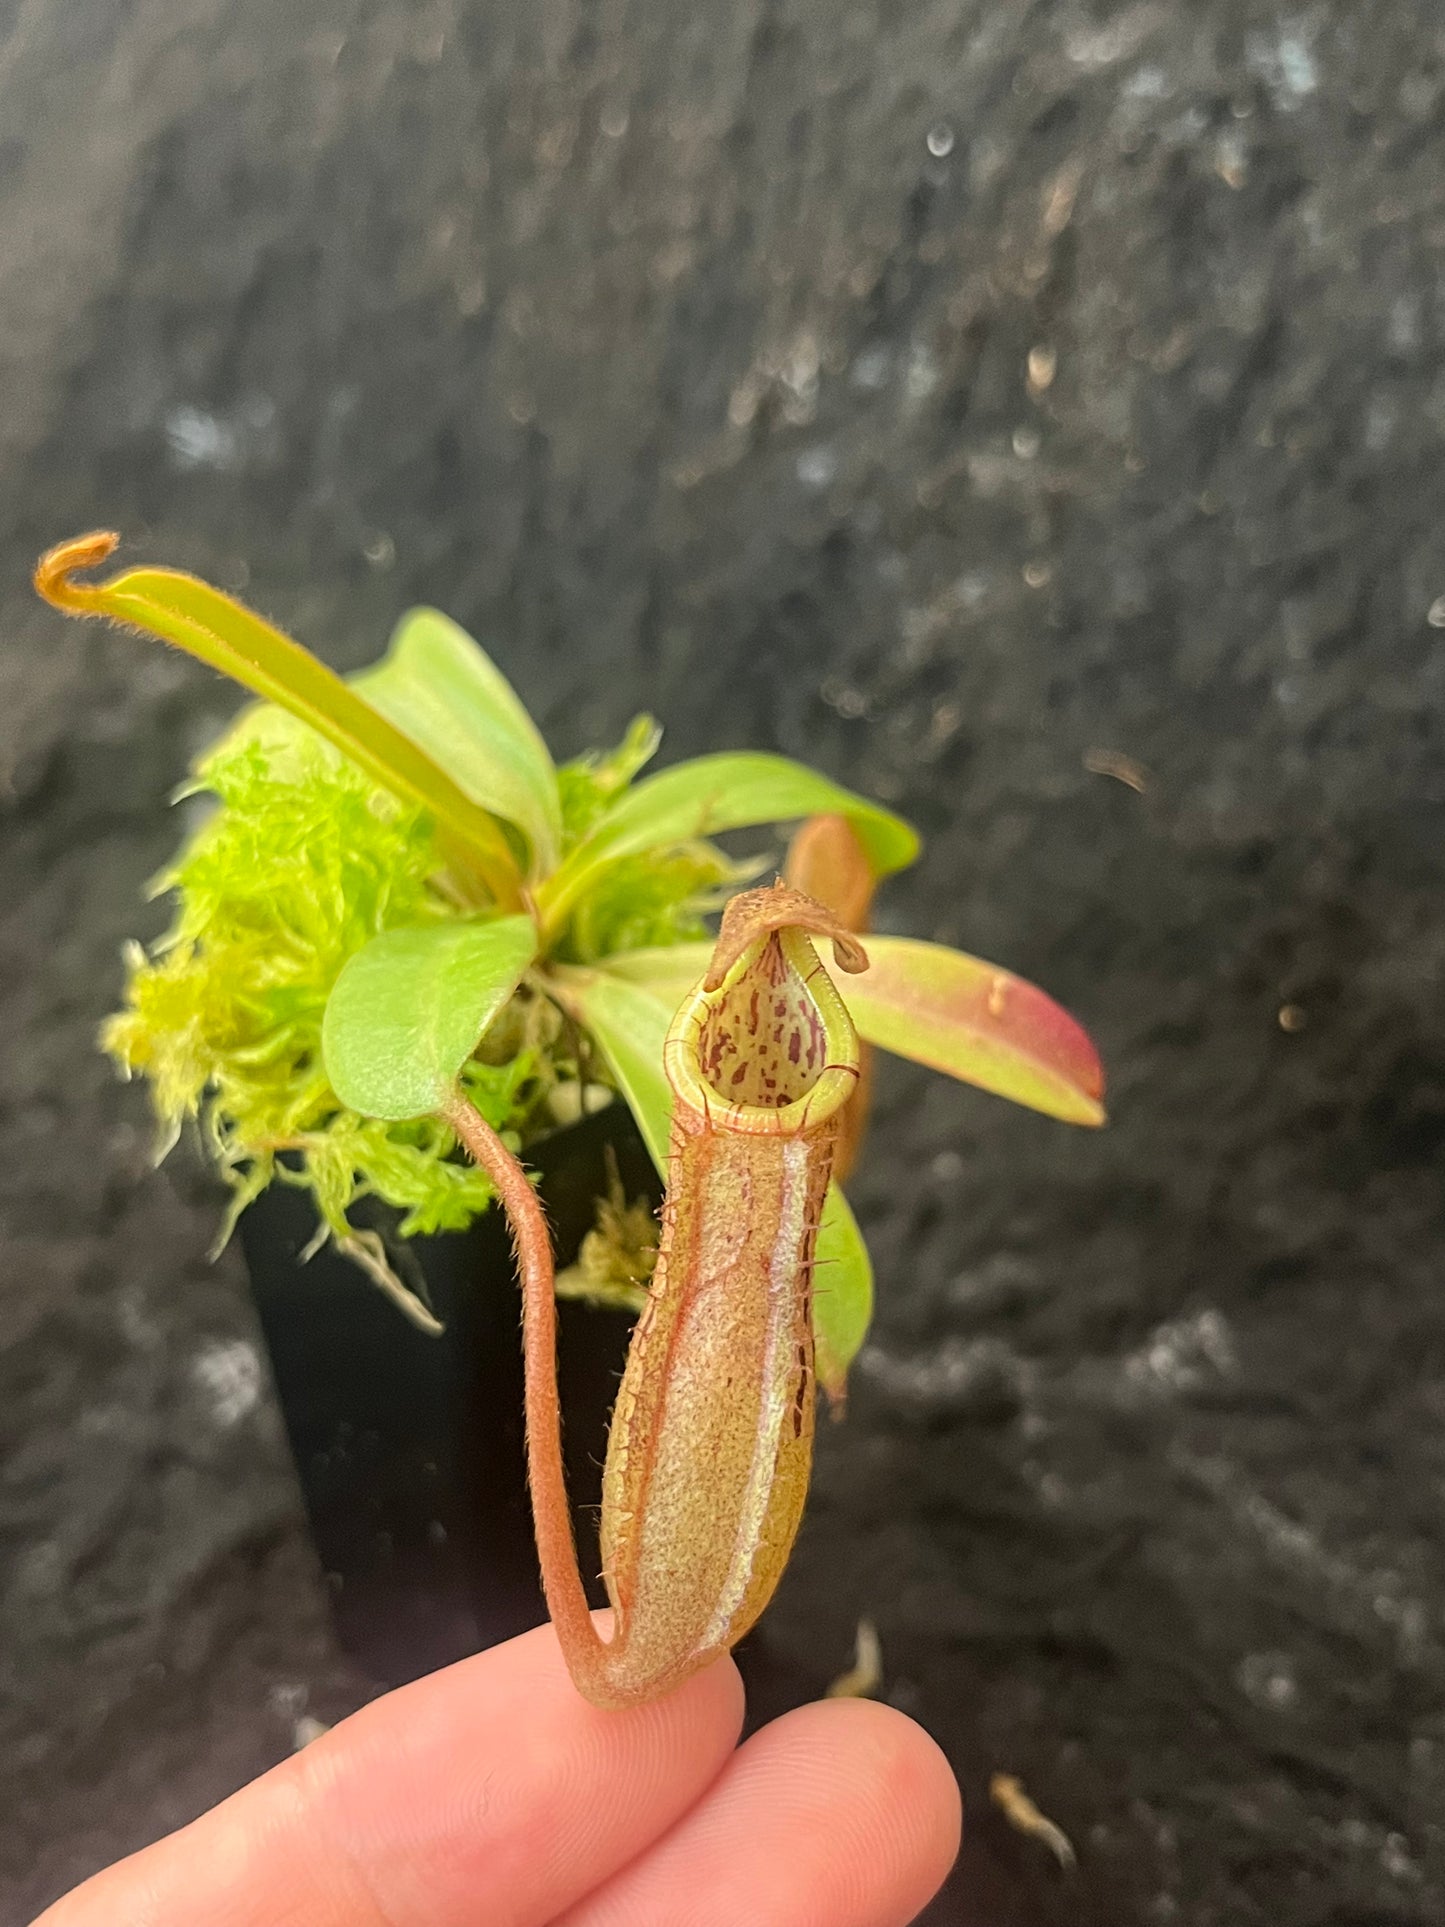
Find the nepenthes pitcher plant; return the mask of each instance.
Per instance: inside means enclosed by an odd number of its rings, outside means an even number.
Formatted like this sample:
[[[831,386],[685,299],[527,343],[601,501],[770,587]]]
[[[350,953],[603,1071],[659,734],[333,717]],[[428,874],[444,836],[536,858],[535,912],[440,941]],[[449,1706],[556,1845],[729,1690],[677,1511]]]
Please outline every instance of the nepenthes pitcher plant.
[[[490,1179],[513,1228],[523,1289],[527,1435],[536,1534],[547,1601],[577,1687],[600,1706],[628,1706],[663,1694],[739,1640],[768,1604],[798,1531],[810,1474],[817,1379],[837,1399],[866,1323],[871,1281],[866,1252],[836,1184],[857,1148],[868,1045],[883,1046],[1071,1123],[1101,1123],[1102,1070],[1086,1033],[1042,992],[1005,971],[937,944],[886,936],[862,940],[874,883],[915,858],[919,839],[903,820],[785,757],[719,752],[632,782],[658,740],[649,718],[611,758],[558,768],[509,684],[481,649],[437,611],[413,611],[382,662],[348,682],[257,615],[193,576],[148,567],[90,581],[118,538],[99,532],[61,545],[40,560],[35,585],[57,609],[144,630],[236,679],[268,706],[240,719],[228,753],[262,776],[256,810],[284,788],[268,757],[345,797],[334,770],[368,785],[362,823],[410,823],[410,913],[390,913],[396,868],[381,875],[369,923],[344,902],[352,922],[272,998],[272,959],[257,938],[273,906],[250,888],[250,861],[187,907],[171,936],[132,964],[132,1006],[107,1033],[124,1069],[150,1075],[170,1142],[189,1116],[223,1144],[243,1201],[265,1183],[278,1147],[303,1152],[341,1119],[357,1149],[346,1183],[382,1194],[396,1160],[436,1198],[465,1170],[450,1155],[459,1142]],[[586,1030],[667,1174],[658,1259],[617,1397],[604,1473],[601,1534],[611,1636],[594,1628],[578,1570],[561,1456],[552,1250],[540,1207],[521,1162],[475,1103],[481,1040],[519,995]],[[730,867],[708,838],[724,830],[802,820],[782,883],[732,896],[710,953],[677,903],[671,933],[588,947],[589,905],[611,902],[629,861],[662,870],[683,850],[716,882]],[[818,1254],[820,1222],[851,1285],[833,1296]],[[286,1123],[247,1134],[235,1110],[243,1098]],[[265,852],[288,882],[311,853],[287,844]],[[340,892],[330,886],[301,907],[323,932]],[[396,1302],[424,1329],[430,1313],[391,1278]],[[326,1223],[340,1241],[352,1231],[342,1203]],[[588,807],[569,821],[561,776]],[[297,951],[298,927],[285,925],[276,945]],[[213,763],[201,761],[196,786],[214,785]]]
[[[841,1116],[857,1085],[859,1048],[854,1025],[811,940],[827,938],[842,970],[866,969],[864,948],[822,905],[782,884],[731,899],[707,974],[681,1005],[668,1034],[663,1061],[675,1098],[660,1247],[649,1296],[635,1328],[612,1422],[604,1474],[601,1525],[604,1577],[615,1618],[605,1641],[590,1618],[576,1561],[563,1471],[555,1367],[555,1318],[551,1250],[535,1194],[487,1127],[457,1107],[450,1114],[457,1134],[497,1182],[516,1237],[523,1285],[528,1449],[538,1547],[549,1609],[578,1689],[600,1706],[623,1706],[663,1694],[738,1641],[753,1626],[779,1582],[801,1519],[811,1468],[815,1399],[812,1307],[816,1236]]]

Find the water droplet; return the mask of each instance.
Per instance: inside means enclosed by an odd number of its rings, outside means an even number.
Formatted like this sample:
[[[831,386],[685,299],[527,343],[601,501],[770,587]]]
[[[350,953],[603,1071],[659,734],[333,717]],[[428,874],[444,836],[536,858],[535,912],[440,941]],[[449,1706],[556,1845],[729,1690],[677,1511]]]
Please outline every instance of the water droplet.
[[[1445,629],[1445,595],[1441,595],[1432,602],[1428,610],[1426,620],[1430,627],[1437,629]]]
[[[200,408],[183,405],[171,409],[165,418],[164,431],[173,464],[181,470],[212,469],[223,472],[237,467],[240,455],[239,441],[234,425]]]
[[[836,476],[838,463],[835,452],[826,446],[820,446],[804,451],[797,459],[796,470],[799,480],[804,486],[812,488],[823,488],[828,486]]]
[[[1298,1699],[1299,1691],[1292,1659],[1288,1654],[1279,1652],[1260,1652],[1246,1655],[1236,1668],[1235,1679],[1241,1691],[1257,1705],[1272,1711],[1283,1712],[1292,1708]]]
[[[886,347],[875,345],[862,350],[851,365],[850,378],[854,385],[865,390],[877,390],[883,386],[889,374],[891,362],[890,352]]]
[[[935,159],[944,159],[950,155],[955,145],[955,135],[951,126],[945,122],[938,122],[927,131],[926,142],[928,151]]]

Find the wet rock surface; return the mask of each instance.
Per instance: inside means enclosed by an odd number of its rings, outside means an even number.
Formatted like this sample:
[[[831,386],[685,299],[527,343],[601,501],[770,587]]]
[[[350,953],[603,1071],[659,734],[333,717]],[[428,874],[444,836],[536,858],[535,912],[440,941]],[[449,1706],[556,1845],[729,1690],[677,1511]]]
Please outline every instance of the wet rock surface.
[[[65,625],[30,600],[28,563],[50,541],[94,525],[239,590],[342,667],[368,660],[408,603],[436,601],[487,640],[564,755],[655,709],[672,755],[756,743],[810,759],[915,818],[928,850],[881,905],[887,928],[962,944],[1041,981],[1095,1031],[1113,1078],[1110,1130],[1076,1134],[900,1065],[883,1066],[871,1156],[853,1188],[880,1270],[880,1313],[846,1426],[825,1431],[809,1522],[771,1623],[780,1646],[847,1657],[860,1613],[879,1625],[888,1693],[942,1738],[970,1797],[972,1834],[936,1923],[1405,1927],[1445,1913],[1445,1320],[1439,1294],[1445,1130],[1445,694],[1444,34],[1429,6],[927,4],[894,10],[769,0],[688,9],[336,0],[123,0],[0,13],[0,581],[0,1342],[0,1755],[7,1787],[0,1920],[17,1925],[69,1882],[199,1810],[369,1692],[334,1648],[237,1256],[208,1265],[215,1190],[186,1154],[151,1172],[146,1107],[92,1052],[126,937],[160,926],[140,894],[178,834],[163,798],[235,699],[217,680],[134,642]],[[989,1775],[1013,1773],[1078,1847],[1071,1875],[988,1806]]]

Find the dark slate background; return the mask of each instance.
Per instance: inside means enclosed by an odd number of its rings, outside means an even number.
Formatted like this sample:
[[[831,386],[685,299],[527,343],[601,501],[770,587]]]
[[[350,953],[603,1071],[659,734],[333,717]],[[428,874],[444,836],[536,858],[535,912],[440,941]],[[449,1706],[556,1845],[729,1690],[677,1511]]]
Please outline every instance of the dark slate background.
[[[178,834],[164,797],[234,697],[197,668],[42,611],[26,585],[38,549],[97,523],[247,595],[340,666],[367,661],[412,600],[434,600],[486,638],[563,753],[612,737],[645,704],[667,723],[667,756],[756,743],[802,756],[906,811],[928,835],[925,861],[887,893],[886,926],[963,944],[1038,979],[1091,1025],[1111,1069],[1114,1123],[1090,1137],[897,1065],[884,1068],[872,1157],[855,1193],[880,1265],[881,1311],[846,1428],[826,1429],[806,1533],[773,1619],[778,1639],[844,1659],[860,1611],[879,1622],[890,1691],[949,1747],[974,1813],[963,1865],[931,1920],[980,1927],[1403,1927],[1445,1914],[1445,1319],[1439,1300],[1445,1131],[1445,598],[1445,21],[1434,3],[1062,0],[610,0],[4,0],[0,14],[0,1439],[3,1443],[0,1911],[4,1926],[279,1758],[301,1713],[332,1718],[367,1692],[333,1648],[236,1253],[207,1264],[216,1196],[184,1156],[151,1173],[146,1108],[92,1052],[126,935],[159,927],[140,891]],[[1071,1879],[987,1811],[994,1770],[1016,1772],[1080,1848]],[[1143,793],[1089,767],[1114,755],[1143,766]]]

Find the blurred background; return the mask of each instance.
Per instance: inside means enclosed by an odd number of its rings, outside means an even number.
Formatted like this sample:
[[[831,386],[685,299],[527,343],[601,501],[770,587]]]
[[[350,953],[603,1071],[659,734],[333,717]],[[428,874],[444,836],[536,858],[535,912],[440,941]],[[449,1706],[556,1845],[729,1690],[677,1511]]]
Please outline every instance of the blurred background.
[[[150,1116],[92,1048],[119,988],[121,941],[165,920],[141,893],[180,833],[166,794],[237,701],[229,686],[148,644],[67,624],[33,601],[27,572],[41,548],[94,525],[242,594],[340,668],[372,659],[408,604],[436,602],[485,640],[564,756],[614,737],[645,706],[666,724],[664,758],[755,744],[812,761],[914,819],[927,853],[880,903],[882,927],[974,949],[1040,982],[1090,1026],[1111,1072],[1111,1127],[1081,1134],[884,1059],[870,1156],[851,1188],[879,1267],[879,1316],[845,1426],[824,1428],[808,1524],[771,1621],[779,1641],[847,1660],[860,1613],[880,1627],[887,1694],[943,1740],[972,1809],[964,1860],[929,1921],[960,1927],[1407,1927],[1445,1914],[1445,1217],[1445,896],[1445,22],[1433,4],[1200,0],[407,0],[4,0],[0,7],[0,1679],[0,1921],[11,1927],[96,1866],[188,1818],[370,1691],[335,1648],[237,1252],[207,1263],[218,1197],[193,1156],[150,1169]],[[989,1774],[1015,1773],[1079,1849],[1072,1875],[988,1807]]]

